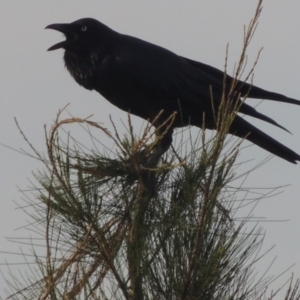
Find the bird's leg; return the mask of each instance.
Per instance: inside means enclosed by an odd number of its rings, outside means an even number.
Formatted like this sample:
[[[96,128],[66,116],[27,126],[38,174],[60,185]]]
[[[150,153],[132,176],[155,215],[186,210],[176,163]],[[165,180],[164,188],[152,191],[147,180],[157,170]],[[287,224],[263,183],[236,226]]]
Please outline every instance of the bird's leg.
[[[152,148],[151,153],[148,157],[147,162],[147,166],[155,166],[162,155],[168,150],[172,143],[172,137],[175,119],[177,115],[177,112],[172,113],[171,115],[166,117],[162,109],[157,116],[151,121],[152,126],[156,128],[155,132],[156,138],[155,142],[152,144]]]
[[[157,128],[155,134],[156,132],[156,140],[154,143],[153,149],[147,161],[147,165],[150,166],[155,166],[161,156],[168,150],[172,143],[172,140],[173,128],[169,128],[168,127],[167,132],[165,128]]]

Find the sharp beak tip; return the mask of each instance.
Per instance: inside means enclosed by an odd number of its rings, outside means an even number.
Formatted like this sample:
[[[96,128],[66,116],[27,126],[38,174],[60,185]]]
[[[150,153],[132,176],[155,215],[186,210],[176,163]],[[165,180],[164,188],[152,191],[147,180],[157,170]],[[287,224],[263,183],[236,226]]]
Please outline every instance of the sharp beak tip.
[[[57,23],[59,24],[51,24],[46,26],[45,29],[51,29],[64,33],[68,31],[68,27],[67,25],[69,24],[63,24]]]
[[[55,25],[54,27],[55,24],[52,24],[48,25],[44,28],[47,29],[54,29]]]
[[[65,41],[58,43],[54,45],[47,49],[47,51],[51,51],[59,49],[64,48]]]

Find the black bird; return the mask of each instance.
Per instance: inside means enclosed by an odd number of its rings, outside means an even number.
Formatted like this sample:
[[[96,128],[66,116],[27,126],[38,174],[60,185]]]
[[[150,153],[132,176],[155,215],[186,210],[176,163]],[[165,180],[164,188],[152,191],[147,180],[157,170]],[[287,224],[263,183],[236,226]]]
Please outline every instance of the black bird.
[[[193,125],[202,128],[203,122],[206,128],[213,129],[217,127],[214,116],[220,105],[223,91],[224,77],[224,72],[205,64],[182,57],[168,50],[140,39],[119,33],[94,19],[84,18],[68,24],[52,24],[45,27],[61,32],[65,35],[66,40],[52,46],[47,50],[65,49],[64,58],[66,67],[77,83],[89,90],[96,90],[110,102],[121,109],[147,120],[158,129],[157,135],[165,131],[165,126],[160,127],[172,113],[177,112],[174,122],[163,138],[161,144],[161,153],[167,150],[172,142],[173,128]],[[258,129],[236,114],[229,129],[229,133],[248,140],[273,154],[293,163],[300,160],[300,155],[285,146]],[[265,99],[300,105],[300,101],[250,85],[238,80],[234,91],[241,97]],[[252,107],[240,101],[238,96],[239,106],[238,112],[263,120],[279,127],[285,129],[270,118],[258,112]],[[231,84],[233,78],[227,75],[226,79],[227,87]],[[162,109],[163,113],[158,119],[154,119]]]

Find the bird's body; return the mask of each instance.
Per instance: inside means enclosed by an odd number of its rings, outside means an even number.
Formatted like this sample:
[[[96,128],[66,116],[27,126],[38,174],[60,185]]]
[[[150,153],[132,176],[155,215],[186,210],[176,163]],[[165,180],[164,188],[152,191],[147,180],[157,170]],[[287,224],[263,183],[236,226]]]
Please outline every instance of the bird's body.
[[[118,33],[101,23],[93,19],[82,19],[69,24],[53,24],[46,27],[63,32],[66,36],[66,40],[53,46],[49,50],[65,48],[64,60],[67,68],[78,84],[90,90],[95,90],[120,109],[150,121],[155,127],[159,127],[172,113],[177,112],[176,118],[165,139],[164,151],[171,143],[172,128],[190,125],[202,127],[204,122],[205,128],[216,129],[214,113],[218,110],[224,90],[224,72],[210,66],[177,55],[169,50],[136,38]],[[240,117],[236,115],[229,129],[230,133],[249,140],[268,151],[293,163],[300,160],[300,156],[261,131]],[[278,94],[261,89],[239,81],[236,86],[236,95],[272,100],[300,105],[300,101]],[[239,111],[243,113],[268,122],[279,127],[284,128],[271,119],[259,113],[253,108],[245,103],[240,102]],[[226,81],[228,88],[232,81],[232,77],[227,76]],[[154,123],[155,118],[162,109],[163,113],[158,120]]]
[[[76,81],[85,88],[97,91],[113,104],[121,109],[151,121],[163,109],[166,116],[170,116],[174,111],[178,109],[180,99],[189,99],[189,104],[185,107],[181,107],[183,116],[188,115],[190,116],[188,120],[181,119],[177,118],[175,127],[180,127],[191,123],[191,114],[184,111],[189,110],[193,113],[193,102],[199,107],[200,111],[206,110],[203,106],[208,104],[204,101],[198,101],[199,93],[201,90],[205,91],[205,97],[210,97],[208,88],[207,92],[205,84],[200,81],[199,86],[195,86],[195,79],[193,75],[197,75],[197,71],[191,74],[190,66],[184,59],[165,49],[138,39],[126,36],[120,35],[116,45],[112,44],[109,48],[109,52],[99,55],[99,50],[97,48],[86,56],[75,56],[67,50],[64,55],[66,66]],[[194,122],[198,121],[200,125],[202,116],[197,115]],[[126,43],[128,38],[130,38],[130,43]],[[199,91],[192,91],[196,87]],[[183,100],[181,106],[185,105]]]

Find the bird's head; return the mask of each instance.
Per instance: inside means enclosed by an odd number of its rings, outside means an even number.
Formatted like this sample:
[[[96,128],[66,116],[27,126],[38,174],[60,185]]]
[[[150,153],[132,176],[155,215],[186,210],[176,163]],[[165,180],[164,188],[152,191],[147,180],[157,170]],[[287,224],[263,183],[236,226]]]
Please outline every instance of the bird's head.
[[[66,50],[78,52],[96,46],[106,37],[107,33],[112,32],[112,30],[108,27],[96,20],[91,18],[84,18],[71,23],[60,23],[48,25],[45,29],[52,29],[61,32],[65,35],[66,38],[67,39],[54,45],[47,50],[50,51],[62,48]]]

